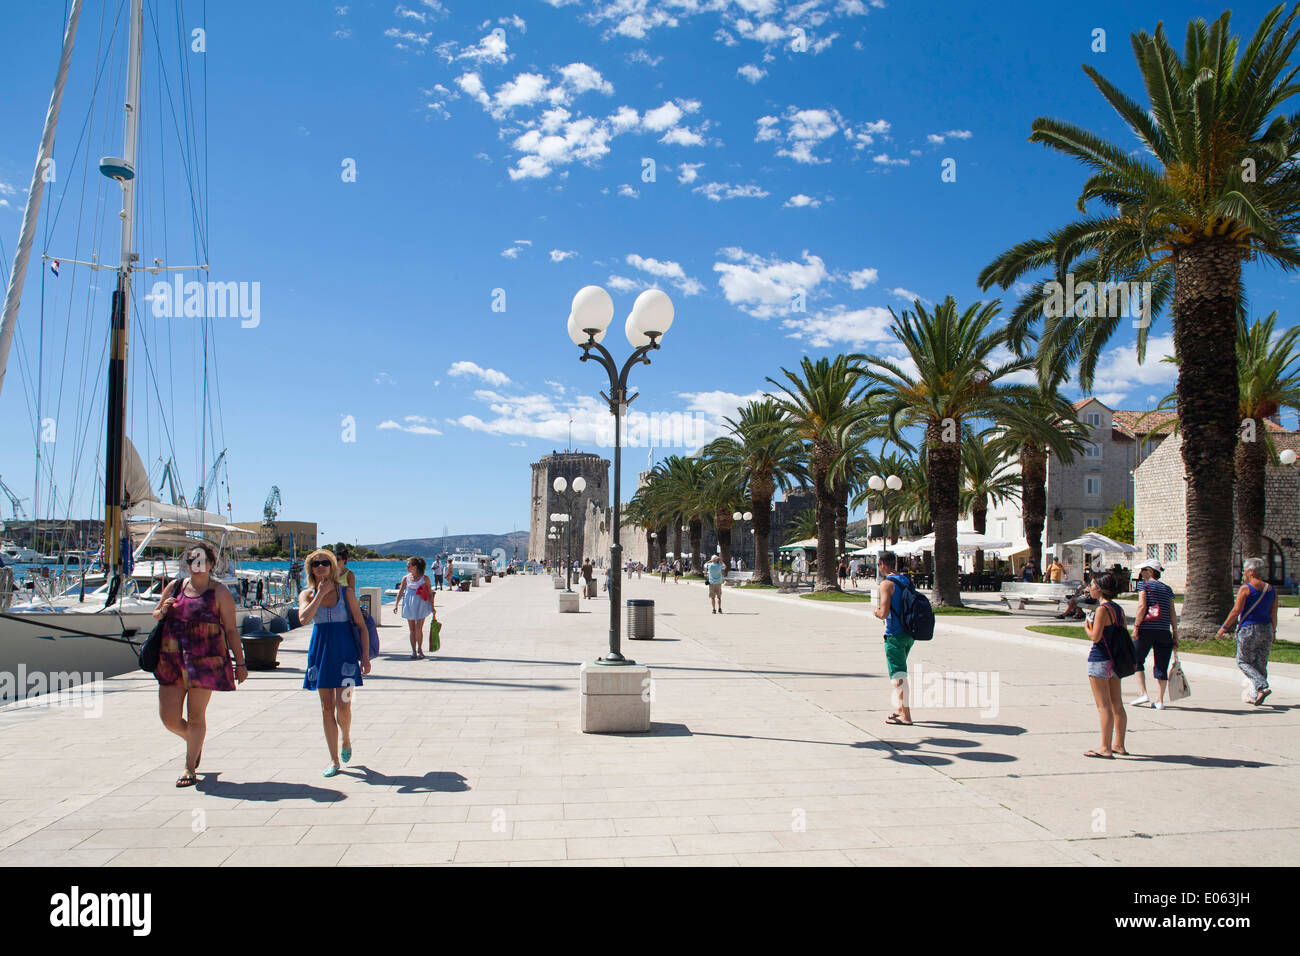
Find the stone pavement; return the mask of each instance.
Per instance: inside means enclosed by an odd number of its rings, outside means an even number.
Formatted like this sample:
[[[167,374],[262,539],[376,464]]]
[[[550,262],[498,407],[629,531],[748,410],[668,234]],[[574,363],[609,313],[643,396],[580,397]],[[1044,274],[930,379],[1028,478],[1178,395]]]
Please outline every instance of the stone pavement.
[[[646,578],[625,583],[625,596],[656,599],[657,641],[625,643],[625,653],[654,670],[653,732],[640,735],[584,735],[578,732],[578,664],[603,652],[608,634],[608,601],[583,601],[581,614],[559,615],[549,578],[512,575],[464,594],[438,596],[444,649],[432,659],[409,661],[404,625],[382,628],[384,651],[356,698],[353,763],[330,780],[316,695],[300,689],[309,630],[288,635],[277,672],[254,673],[238,692],[214,696],[199,787],[177,791],[182,744],[159,725],[152,677],[127,675],[102,682],[102,717],[77,706],[0,708],[0,865],[517,864],[521,865],[1286,864],[1299,849],[1300,666],[1273,666],[1275,694],[1261,709],[1240,703],[1239,675],[1229,659],[1198,658],[1189,670],[1195,696],[1162,712],[1129,707],[1131,759],[1085,759],[1099,732],[1084,669],[1085,643],[1024,632],[1028,617],[941,619],[935,642],[912,653],[915,727],[886,726],[889,708],[880,627],[863,605],[826,605],[764,592],[726,590],[724,615],[710,615],[704,586]]]

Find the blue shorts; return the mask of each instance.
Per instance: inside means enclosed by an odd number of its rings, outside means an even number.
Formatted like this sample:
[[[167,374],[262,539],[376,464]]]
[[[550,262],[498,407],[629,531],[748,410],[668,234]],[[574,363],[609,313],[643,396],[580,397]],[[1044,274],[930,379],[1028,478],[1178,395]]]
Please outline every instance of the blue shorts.
[[[1108,660],[1102,661],[1088,661],[1088,676],[1103,679],[1110,679],[1114,677],[1112,662]]]

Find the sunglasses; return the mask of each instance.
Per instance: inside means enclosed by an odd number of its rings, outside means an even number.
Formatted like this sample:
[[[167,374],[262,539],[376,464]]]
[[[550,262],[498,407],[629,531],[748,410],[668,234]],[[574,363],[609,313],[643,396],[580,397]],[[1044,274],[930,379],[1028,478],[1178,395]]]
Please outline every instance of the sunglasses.
[[[320,559],[310,561],[310,567],[315,568],[324,567],[328,568],[330,564],[329,560]]]
[[[207,559],[206,554],[199,553],[195,554],[187,555],[185,559],[187,566],[192,566],[199,563],[206,563]]]

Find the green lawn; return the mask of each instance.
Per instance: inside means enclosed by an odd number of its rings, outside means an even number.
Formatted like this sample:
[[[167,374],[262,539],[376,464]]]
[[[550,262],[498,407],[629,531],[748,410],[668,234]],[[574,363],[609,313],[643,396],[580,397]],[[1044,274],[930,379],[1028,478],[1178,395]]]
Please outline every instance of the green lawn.
[[[1191,642],[1187,641],[1180,643],[1179,649],[1182,653],[1234,658],[1236,651],[1235,640],[1230,638],[1222,640],[1201,641]],[[1270,651],[1269,661],[1285,663],[1300,663],[1300,643],[1279,640],[1275,640]],[[1064,637],[1087,640],[1084,627],[1071,625],[1026,625],[1027,630]]]
[[[1010,616],[1010,611],[987,608],[968,607],[936,606],[932,609],[936,615],[984,616]]]
[[[1300,600],[1300,596],[1294,595],[1279,595],[1280,607],[1296,608]],[[1131,592],[1119,596],[1118,600],[1137,601],[1139,596],[1136,592]],[[1174,603],[1181,604],[1184,602],[1184,595],[1174,595]]]
[[[737,586],[741,589],[770,589],[774,590],[778,587],[775,585],[759,584],[755,583],[741,585]]]
[[[817,592],[799,595],[804,599],[831,602],[869,602],[873,599],[868,595],[835,591]]]

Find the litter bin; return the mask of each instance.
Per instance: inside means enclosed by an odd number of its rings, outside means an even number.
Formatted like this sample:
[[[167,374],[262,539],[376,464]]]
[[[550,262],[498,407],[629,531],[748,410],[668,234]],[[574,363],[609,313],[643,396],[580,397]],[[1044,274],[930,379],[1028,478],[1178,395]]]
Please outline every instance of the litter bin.
[[[626,603],[627,607],[627,639],[632,640],[654,640],[654,601],[647,599],[628,599]]]

